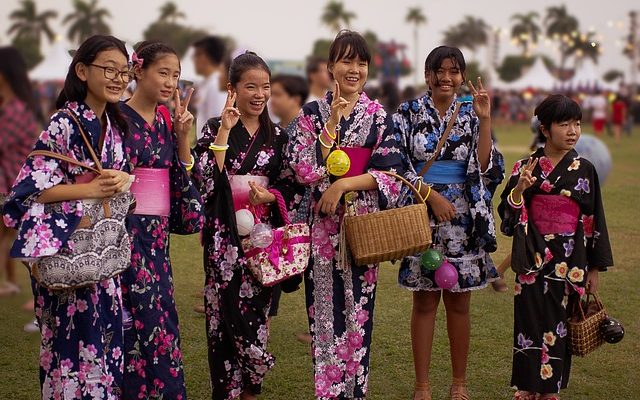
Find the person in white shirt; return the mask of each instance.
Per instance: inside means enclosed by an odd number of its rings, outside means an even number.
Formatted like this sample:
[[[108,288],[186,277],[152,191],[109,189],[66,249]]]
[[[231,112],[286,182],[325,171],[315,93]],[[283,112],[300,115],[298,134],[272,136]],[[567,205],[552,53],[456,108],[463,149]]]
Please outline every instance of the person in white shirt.
[[[309,86],[309,95],[305,102],[310,102],[315,101],[325,96],[325,95],[331,88],[332,81],[327,70],[327,61],[328,60],[316,57],[311,57],[307,60],[306,71],[307,79]]]
[[[193,43],[194,52],[193,57],[194,67],[197,74],[205,78],[197,87],[196,93],[196,134],[199,139],[202,135],[202,130],[208,119],[220,115],[226,100],[226,89],[224,83],[220,82],[222,76],[227,77],[224,68],[224,60],[227,53],[225,41],[221,37],[213,36],[208,36]]]
[[[592,112],[592,123],[595,134],[599,136],[602,135],[606,122],[607,118],[607,114],[608,102],[603,92],[601,90],[591,98],[589,102]]]

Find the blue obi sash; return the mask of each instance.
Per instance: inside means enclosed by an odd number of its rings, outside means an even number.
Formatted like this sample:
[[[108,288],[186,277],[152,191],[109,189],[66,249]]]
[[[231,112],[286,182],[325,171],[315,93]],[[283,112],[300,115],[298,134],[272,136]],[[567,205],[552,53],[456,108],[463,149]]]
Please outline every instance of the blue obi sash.
[[[467,175],[467,164],[465,161],[451,160],[444,160],[440,161],[435,161],[424,175],[423,177],[425,182],[435,184],[451,184],[464,183]],[[415,167],[418,172],[421,170],[425,163],[421,163]]]

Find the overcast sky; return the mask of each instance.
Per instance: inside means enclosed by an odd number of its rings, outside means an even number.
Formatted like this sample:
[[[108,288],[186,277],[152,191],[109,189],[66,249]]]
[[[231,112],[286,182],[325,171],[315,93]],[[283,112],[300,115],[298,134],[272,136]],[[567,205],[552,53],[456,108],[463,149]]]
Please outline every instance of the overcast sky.
[[[266,58],[275,59],[301,60],[310,52],[313,41],[319,38],[332,38],[332,34],[320,21],[322,10],[327,1],[284,0],[238,1],[179,0],[175,1],[187,17],[183,22],[191,26],[234,37],[243,47],[250,48]],[[514,13],[531,11],[536,4],[536,10],[543,15],[547,5],[557,5],[558,1],[549,0],[523,1],[473,0],[433,1],[425,0],[343,0],[346,8],[358,16],[352,23],[352,29],[364,31],[368,29],[377,33],[381,40],[393,39],[408,44],[407,57],[414,62],[412,27],[404,22],[408,7],[420,5],[428,19],[428,24],[420,29],[420,64],[430,49],[441,43],[442,32],[462,19],[465,14],[483,18],[489,25],[510,30],[510,18]],[[570,0],[565,2],[570,12],[577,16],[583,32],[592,27],[597,32],[604,51],[599,67],[601,73],[614,67],[628,73],[629,61],[621,55],[621,42],[628,33],[628,12],[632,9],[640,10],[640,3],[636,0]],[[108,20],[114,35],[130,42],[141,40],[144,29],[158,17],[158,9],[165,0],[100,0],[100,4],[107,7],[112,13],[112,18]],[[72,9],[71,0],[36,0],[39,9],[57,9],[59,16],[53,26],[58,33],[66,35],[66,27],[61,26],[60,21]],[[9,44],[9,38],[6,33],[9,23],[8,15],[19,5],[20,0],[0,0],[0,44]],[[520,51],[510,43],[506,34],[500,45],[500,56]],[[553,46],[541,44],[537,51],[555,55]],[[474,56],[481,62],[486,62],[486,56],[481,52]],[[466,54],[467,58],[472,58],[472,54]]]

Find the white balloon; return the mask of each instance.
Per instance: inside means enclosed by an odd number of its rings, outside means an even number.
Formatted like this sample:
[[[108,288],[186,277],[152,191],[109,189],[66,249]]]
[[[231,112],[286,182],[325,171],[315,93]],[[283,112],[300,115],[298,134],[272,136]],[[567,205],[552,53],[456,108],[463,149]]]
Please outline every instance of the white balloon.
[[[253,215],[250,210],[246,209],[239,209],[235,214],[238,234],[242,237],[250,234],[255,224],[255,220]]]

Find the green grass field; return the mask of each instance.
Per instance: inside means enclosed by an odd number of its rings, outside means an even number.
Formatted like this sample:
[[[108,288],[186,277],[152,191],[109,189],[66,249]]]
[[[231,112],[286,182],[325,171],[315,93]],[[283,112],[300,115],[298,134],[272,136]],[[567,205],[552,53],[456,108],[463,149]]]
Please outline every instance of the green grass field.
[[[640,320],[638,312],[640,305],[640,215],[636,201],[640,193],[640,134],[636,129],[636,136],[624,139],[623,144],[615,147],[607,137],[614,159],[614,166],[604,188],[604,200],[616,265],[601,277],[601,296],[610,314],[622,321],[626,329],[626,338],[617,345],[605,345],[587,358],[575,358],[569,389],[564,394],[563,399],[640,399]],[[380,274],[375,317],[370,380],[370,399],[379,400],[410,399],[414,381],[410,345],[409,323],[412,295],[396,286],[397,266],[384,265]],[[509,271],[507,277],[511,293],[499,294],[489,289],[474,294],[472,302],[472,338],[469,365],[469,386],[474,399],[509,399],[513,392],[509,388],[512,338],[512,291],[513,273]],[[177,299],[180,316],[188,392],[190,399],[207,399],[210,395],[203,315],[193,313],[192,306],[200,301],[193,296],[203,284],[200,247],[196,236],[173,238],[172,247]],[[277,366],[266,378],[262,399],[312,399],[312,369],[308,348],[295,340],[295,334],[306,329],[303,291],[282,297],[279,316],[272,321],[271,350],[277,357]],[[30,296],[27,289],[20,296],[0,300],[0,399],[38,399],[38,334],[25,334],[21,328],[32,316],[19,308]],[[450,382],[450,366],[443,308],[438,318],[431,378],[435,399],[446,399]],[[530,140],[528,128],[522,125],[495,129],[506,160],[509,172],[515,159],[523,155]],[[495,261],[500,261],[510,248],[510,241],[501,235]],[[20,268],[20,280],[23,288],[28,288],[26,269]]]

